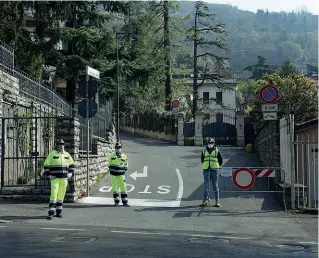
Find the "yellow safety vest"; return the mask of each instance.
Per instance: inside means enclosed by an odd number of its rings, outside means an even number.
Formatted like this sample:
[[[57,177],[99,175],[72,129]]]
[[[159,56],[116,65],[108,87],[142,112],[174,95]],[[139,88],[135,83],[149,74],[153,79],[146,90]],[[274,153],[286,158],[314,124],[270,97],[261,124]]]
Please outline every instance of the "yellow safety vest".
[[[219,165],[217,156],[218,154],[218,150],[217,148],[210,153],[205,149],[204,151],[203,149],[204,158],[203,165],[203,169],[212,169],[216,170],[219,169],[220,166]]]
[[[109,157],[108,164],[110,170],[110,174],[113,175],[123,175],[127,172],[128,168],[128,161],[127,156],[123,153],[120,154],[119,157],[117,156],[116,152],[112,152]]]
[[[58,178],[67,178],[67,174],[69,173],[73,173],[75,168],[74,160],[73,159],[69,153],[65,151],[62,153],[55,150],[50,153],[49,154],[44,163],[44,173],[54,176]]]

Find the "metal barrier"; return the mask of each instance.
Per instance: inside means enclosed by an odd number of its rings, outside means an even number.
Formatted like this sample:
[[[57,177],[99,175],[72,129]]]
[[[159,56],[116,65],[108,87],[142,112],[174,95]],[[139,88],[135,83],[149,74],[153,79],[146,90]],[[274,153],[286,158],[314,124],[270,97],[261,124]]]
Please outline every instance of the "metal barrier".
[[[223,167],[219,170],[219,174],[221,177],[219,181],[219,188],[221,192],[248,192],[271,193],[282,193],[283,191],[276,183],[281,174],[281,167]]]

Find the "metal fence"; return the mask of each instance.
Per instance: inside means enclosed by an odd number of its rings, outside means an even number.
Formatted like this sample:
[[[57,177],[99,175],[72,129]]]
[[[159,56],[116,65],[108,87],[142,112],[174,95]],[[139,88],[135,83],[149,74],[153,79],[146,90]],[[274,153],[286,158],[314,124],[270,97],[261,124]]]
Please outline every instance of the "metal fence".
[[[113,109],[111,99],[103,104],[98,104],[98,112],[94,117],[90,119],[90,134],[93,138],[93,140],[90,140],[89,147],[89,151],[91,152],[95,150],[94,146],[93,146],[96,141],[94,139],[98,138],[102,139],[106,139],[108,137],[107,132],[112,129],[113,125],[112,120],[112,109]],[[87,120],[76,113],[76,117],[79,119],[80,125],[80,152],[87,152],[87,134],[88,136]]]
[[[0,70],[5,72],[18,79],[19,79],[19,94],[28,98],[35,101],[35,102],[44,104],[54,108],[58,109],[62,115],[71,116],[72,114],[72,109],[71,105],[55,92],[42,84],[40,80],[31,76],[15,67],[14,63],[15,57],[13,48],[0,41]]]
[[[318,209],[318,142],[315,135],[303,135],[299,136],[297,133],[296,139],[293,143],[294,147],[295,167],[295,189],[296,203],[298,208],[311,208]]]

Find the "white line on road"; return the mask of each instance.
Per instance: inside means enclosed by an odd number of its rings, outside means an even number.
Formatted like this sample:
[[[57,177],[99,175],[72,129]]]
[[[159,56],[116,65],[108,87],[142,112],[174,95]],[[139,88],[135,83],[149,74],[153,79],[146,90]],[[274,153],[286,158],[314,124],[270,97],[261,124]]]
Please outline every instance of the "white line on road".
[[[0,226],[0,228],[4,228],[8,226]]]
[[[164,235],[169,236],[172,235],[167,233],[163,233],[147,232],[142,232],[142,231],[140,232],[136,231],[138,232],[130,231],[110,231],[113,233],[120,233],[131,234],[135,234],[150,235]]]
[[[179,206],[178,204],[179,207],[182,199],[183,193],[183,180],[179,169],[174,169],[176,170],[177,178],[178,176],[179,186],[177,196],[177,197],[176,201],[179,202]]]
[[[86,229],[74,229],[60,228],[40,228],[40,229],[45,230],[49,230],[64,231],[86,231]]]
[[[180,205],[180,201],[172,200],[149,199],[148,199],[129,199],[129,204],[130,206],[151,207],[179,207]],[[114,200],[113,198],[105,197],[83,197],[85,198],[80,198],[82,199],[76,202],[81,203],[92,204],[103,205],[114,205]]]
[[[315,242],[297,242],[300,244],[307,244],[314,245],[318,245],[319,243]]]
[[[247,240],[252,239],[252,238],[239,237],[227,236],[221,236],[205,235],[199,235],[195,234],[197,235],[191,235],[191,237],[201,237],[216,238],[231,239]]]

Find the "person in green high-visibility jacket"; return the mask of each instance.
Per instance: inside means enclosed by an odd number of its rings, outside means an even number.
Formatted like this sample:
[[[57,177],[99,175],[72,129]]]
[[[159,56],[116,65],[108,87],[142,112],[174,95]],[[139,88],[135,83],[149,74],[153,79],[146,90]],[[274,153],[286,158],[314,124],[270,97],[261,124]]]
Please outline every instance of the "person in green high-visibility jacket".
[[[209,192],[209,177],[212,181],[212,184],[214,189],[216,204],[215,202],[215,207],[220,207],[219,195],[218,178],[218,171],[220,167],[223,163],[223,159],[221,154],[219,150],[217,148],[215,144],[215,139],[211,137],[208,141],[208,144],[206,148],[202,151],[201,158],[202,165],[203,169],[204,183],[204,199],[201,205],[202,207],[207,206],[210,199]]]
[[[115,206],[118,206],[120,201],[119,197],[118,188],[120,188],[121,198],[123,206],[129,207],[128,201],[127,198],[127,190],[125,176],[126,171],[127,173],[128,167],[128,159],[126,155],[121,151],[122,145],[119,141],[115,145],[115,152],[112,152],[109,157],[108,162],[108,166],[110,171],[112,188],[113,192],[113,195]]]
[[[43,176],[46,176],[50,178],[51,188],[51,193],[50,198],[48,215],[47,219],[51,221],[55,213],[57,218],[62,218],[62,213],[63,203],[65,196],[68,183],[68,179],[72,177],[74,173],[75,166],[74,161],[70,154],[64,150],[65,142],[61,139],[57,139],[56,146],[56,150],[50,152],[44,163],[44,169]]]

